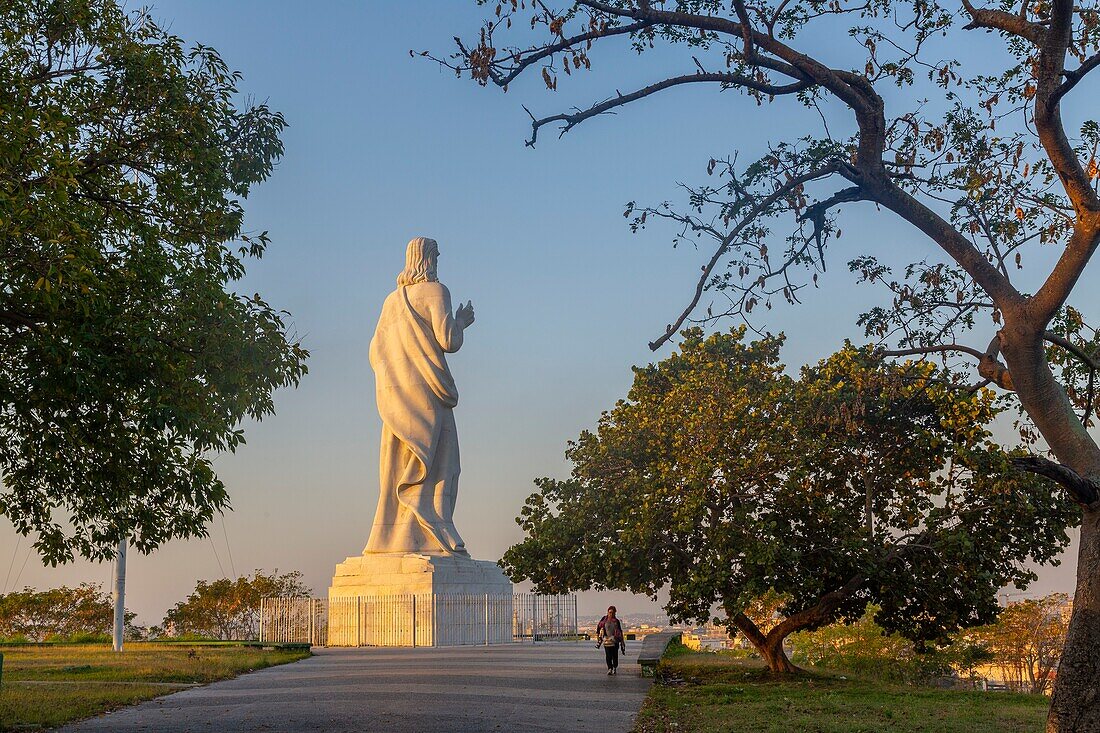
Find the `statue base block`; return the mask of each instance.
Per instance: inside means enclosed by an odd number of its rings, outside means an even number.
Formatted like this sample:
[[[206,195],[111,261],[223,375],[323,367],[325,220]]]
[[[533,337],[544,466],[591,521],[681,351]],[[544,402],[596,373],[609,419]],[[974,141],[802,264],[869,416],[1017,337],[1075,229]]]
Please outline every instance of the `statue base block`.
[[[329,593],[328,644],[332,646],[441,646],[511,642],[513,637],[513,585],[495,563],[457,555],[434,555],[414,553],[372,553],[348,558],[337,566]]]
[[[373,553],[349,558],[337,565],[328,597],[367,596],[417,594],[512,595],[512,584],[496,563],[457,555],[434,555],[414,553]]]

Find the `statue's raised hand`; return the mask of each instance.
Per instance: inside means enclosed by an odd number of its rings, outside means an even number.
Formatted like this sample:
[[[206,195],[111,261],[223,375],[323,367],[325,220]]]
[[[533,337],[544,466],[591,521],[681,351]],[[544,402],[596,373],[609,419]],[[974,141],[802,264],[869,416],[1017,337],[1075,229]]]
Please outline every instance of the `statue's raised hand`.
[[[460,305],[455,314],[455,319],[463,329],[469,327],[475,320],[474,310],[472,305],[472,301],[468,301],[465,305]]]

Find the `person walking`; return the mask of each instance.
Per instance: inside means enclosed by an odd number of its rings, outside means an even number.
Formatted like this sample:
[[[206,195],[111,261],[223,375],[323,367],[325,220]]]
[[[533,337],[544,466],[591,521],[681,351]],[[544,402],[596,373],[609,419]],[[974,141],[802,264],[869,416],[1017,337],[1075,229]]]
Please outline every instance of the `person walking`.
[[[617,612],[615,606],[609,606],[607,613],[599,622],[597,628],[597,648],[603,647],[609,675],[617,675],[618,660],[620,648],[625,655],[625,639],[621,619],[617,618]]]

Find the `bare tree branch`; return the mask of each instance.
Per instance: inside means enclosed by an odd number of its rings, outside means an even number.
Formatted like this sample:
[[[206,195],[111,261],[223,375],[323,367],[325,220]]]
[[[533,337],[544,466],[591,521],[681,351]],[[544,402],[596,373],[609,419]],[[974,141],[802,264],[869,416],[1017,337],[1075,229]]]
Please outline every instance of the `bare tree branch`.
[[[525,144],[530,148],[535,145],[540,128],[554,122],[565,122],[559,136],[563,135],[577,125],[586,120],[669,88],[685,84],[698,83],[719,83],[732,86],[740,86],[771,95],[780,95],[796,93],[813,86],[812,82],[800,81],[785,85],[777,85],[761,82],[741,74],[728,72],[699,72],[694,74],[688,74],[660,81],[633,92],[606,100],[584,110],[580,110],[572,114],[564,113],[536,119],[532,114],[532,134]]]
[[[1038,44],[1046,29],[1042,24],[1027,21],[1023,15],[1009,13],[1001,10],[983,9],[975,8],[969,0],[962,0],[963,5],[972,20],[963,28],[969,30],[980,28],[1003,31]]]
[[[1072,469],[1064,465],[1040,456],[1031,455],[1013,458],[1012,463],[1017,469],[1041,475],[1054,481],[1066,489],[1074,500],[1080,504],[1093,509],[1100,507],[1100,484],[1082,476]]]
[[[859,186],[844,189],[823,200],[809,206],[799,219],[811,221],[814,225],[813,236],[817,245],[820,260],[824,267],[824,257],[822,235],[825,224],[825,219],[828,209],[839,204],[864,200],[869,198]]]
[[[882,164],[885,139],[884,103],[867,79],[851,72],[832,69],[773,38],[750,29],[751,38],[756,45],[793,66],[838,97],[854,111],[860,129],[856,166],[863,175],[854,181],[868,192],[870,198],[886,205],[926,233],[967,270],[1003,309],[1017,305],[1020,295],[974,245],[929,208],[915,199],[891,181]],[[745,30],[742,25],[725,18],[643,8],[620,8],[599,0],[577,0],[577,3],[614,16],[693,28],[743,37]]]
[[[1060,346],[1071,353],[1092,370],[1100,369],[1100,361],[1095,356],[1088,353],[1067,339],[1051,331],[1044,332],[1044,339],[1050,343]]]
[[[768,633],[768,637],[777,637],[781,639],[796,631],[803,629],[814,629],[834,621],[836,613],[843,603],[850,598],[867,583],[867,578],[861,575],[855,575],[848,579],[843,586],[823,595],[814,606],[792,614],[784,619]]]
[[[972,347],[960,344],[938,344],[929,346],[913,347],[904,349],[890,350],[883,350],[879,353],[886,357],[901,357],[919,355],[926,355],[936,353],[950,353],[955,352],[967,354],[980,361],[988,355]]]
[[[993,383],[1008,391],[1015,391],[1014,385],[1010,371],[998,358],[999,350],[995,345],[999,340],[994,339],[987,351],[982,352],[972,347],[960,344],[939,344],[892,350],[883,349],[880,353],[886,357],[898,357],[956,352],[966,354],[978,360],[977,368],[979,375],[988,383]]]
[[[1070,91],[1091,71],[1098,65],[1100,65],[1100,52],[1088,58],[1076,69],[1062,72],[1066,79],[1051,94],[1047,104],[1058,104],[1061,98]]]
[[[789,64],[803,74],[831,91],[860,115],[872,117],[882,112],[882,101],[868,81],[858,74],[843,70],[832,69],[813,58],[795,50],[775,38],[751,29],[745,30],[742,25],[726,18],[675,11],[657,10],[647,5],[635,8],[614,6],[600,0],[576,0],[577,4],[585,6],[612,16],[650,22],[656,24],[686,27],[744,38],[747,32],[755,45]],[[750,58],[745,60],[750,64],[754,61]],[[876,159],[881,159],[881,149]]]
[[[28,329],[36,331],[40,328],[40,322],[29,315],[12,310],[0,310],[0,324],[2,324],[10,329]]]
[[[598,39],[635,33],[652,25],[648,20],[620,26],[611,26],[578,34],[535,50],[510,52],[509,56],[516,64],[505,73],[501,74],[490,66],[488,70],[489,77],[497,86],[505,87],[531,65],[551,57],[555,54]],[[464,57],[470,59],[470,52],[458,37],[454,39]],[[450,64],[433,59],[452,69]]]
[[[1080,212],[1074,231],[1050,274],[1028,304],[1028,313],[1035,322],[1044,325],[1050,321],[1067,300],[1100,242],[1100,209]]]
[[[880,181],[872,188],[874,200],[878,201],[918,228],[935,242],[972,277],[977,284],[988,293],[998,307],[1006,311],[1022,303],[1023,298],[1001,271],[996,268],[974,244],[937,213],[891,181]],[[873,184],[863,184],[867,189]]]
[[[725,237],[709,261],[703,268],[693,296],[689,304],[675,321],[667,326],[664,334],[648,344],[651,351],[655,351],[676,333],[698,304],[707,283],[716,265],[727,252],[743,230],[779,200],[807,182],[838,173],[842,170],[840,163],[834,162],[792,178],[774,192],[757,203]]]

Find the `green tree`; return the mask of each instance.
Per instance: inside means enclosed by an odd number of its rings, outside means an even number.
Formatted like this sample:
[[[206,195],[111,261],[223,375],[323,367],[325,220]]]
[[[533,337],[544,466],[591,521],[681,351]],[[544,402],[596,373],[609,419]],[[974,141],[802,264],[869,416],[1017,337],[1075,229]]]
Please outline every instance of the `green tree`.
[[[531,579],[542,593],[605,587],[653,595],[666,587],[670,618],[705,622],[717,604],[731,630],[743,633],[775,672],[793,671],[782,644],[791,633],[861,616],[869,602],[879,605],[875,622],[914,641],[944,641],[957,629],[991,622],[999,611],[995,595],[1004,585],[1026,586],[1035,576],[1028,563],[1049,561],[1069,542],[1064,528],[1078,516],[1071,502],[1046,490],[1039,479],[1007,470],[1010,457],[992,442],[987,426],[997,413],[992,392],[956,385],[930,363],[885,364],[872,350],[849,347],[791,378],[779,363],[781,336],[745,343],[745,328],[705,338],[699,329],[685,331],[681,350],[659,363],[636,369],[629,397],[601,416],[596,433],[584,432],[566,453],[574,466],[569,480],[540,479],[518,518],[527,538],[507,551],[502,562],[513,580]],[[772,591],[783,597],[782,620],[767,630],[749,616],[756,600]]]
[[[959,673],[969,675],[975,667],[993,659],[987,647],[968,638],[953,638],[945,645],[919,645],[897,633],[888,633],[873,620],[880,609],[870,604],[864,614],[856,621],[831,624],[816,630],[797,632],[790,637],[793,661],[827,669],[848,671],[863,676],[915,683]]]
[[[109,640],[114,621],[114,606],[111,597],[97,584],[82,584],[74,588],[66,586],[40,591],[29,587],[0,596],[0,637],[8,639],[21,639],[38,642],[54,639],[72,639],[91,636]],[[125,611],[126,634],[132,638],[141,634],[141,629],[133,626],[134,612]]]
[[[860,322],[898,354],[933,354],[1016,397],[1030,438],[1041,438],[1052,455],[1019,456],[1017,465],[1057,481],[1082,508],[1076,599],[1048,720],[1050,731],[1100,732],[1100,585],[1100,447],[1086,429],[1096,414],[1095,374],[1100,364],[1100,338],[1069,301],[1100,241],[1100,125],[1085,116],[1093,109],[1081,95],[1100,60],[1100,7],[1096,1],[1059,0],[943,3],[933,0],[813,0],[793,3],[776,0],[501,0],[473,39],[458,40],[458,51],[440,62],[482,84],[521,92],[525,77],[556,92],[580,71],[601,70],[600,54],[663,48],[672,70],[632,89],[610,78],[602,101],[533,118],[528,145],[534,146],[544,128],[565,131],[671,89],[682,95],[720,92],[730,106],[773,104],[805,133],[770,142],[761,158],[739,161],[732,148],[765,149],[764,140],[748,141],[735,123],[707,166],[708,182],[689,188],[688,207],[627,205],[636,231],[657,220],[675,226],[677,240],[710,242],[713,247],[686,308],[650,346],[657,349],[703,306],[707,289],[724,290],[702,318],[732,315],[754,319],[776,302],[798,302],[825,271],[832,240],[841,234],[838,212],[856,202],[871,202],[870,211],[910,224],[915,241],[876,236],[848,266],[862,279],[882,286],[885,303],[873,298]],[[1078,105],[1067,121],[1063,101],[1075,97]]]
[[[1039,694],[1048,691],[1065,642],[1067,621],[1070,608],[1068,596],[1064,594],[1053,594],[1039,599],[1028,599],[1008,605],[993,624],[971,631],[972,637],[989,648],[993,656],[992,662],[998,669],[1004,682],[1018,690]]]
[[[37,533],[36,547],[47,563],[112,556],[122,536],[146,553],[168,539],[201,535],[214,514],[228,507],[227,492],[209,462],[212,452],[233,450],[244,441],[240,421],[273,413],[272,390],[299,382],[307,353],[287,333],[283,315],[258,296],[233,292],[249,260],[263,255],[268,235],[243,231],[242,198],[270,173],[282,150],[283,117],[262,104],[238,104],[238,75],[209,46],[186,46],[143,12],[126,13],[114,0],[14,0],[0,4],[0,475],[0,509],[22,534]]]
[[[767,634],[783,620],[782,610],[789,600],[786,596],[779,594],[773,589],[769,589],[766,593],[751,600],[744,608],[742,612],[762,634]]]
[[[225,578],[209,582],[200,580],[186,600],[179,602],[167,612],[162,623],[164,629],[175,636],[194,635],[225,640],[258,639],[261,598],[270,597],[290,597],[309,596],[311,592],[302,581],[302,573],[297,571],[281,574],[276,571],[268,575],[257,569],[251,577],[243,575],[235,580]]]

